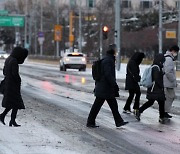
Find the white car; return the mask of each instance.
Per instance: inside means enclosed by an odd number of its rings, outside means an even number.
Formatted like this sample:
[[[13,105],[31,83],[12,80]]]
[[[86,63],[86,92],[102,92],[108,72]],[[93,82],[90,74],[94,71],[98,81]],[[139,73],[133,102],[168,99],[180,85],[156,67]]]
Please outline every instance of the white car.
[[[66,52],[60,60],[60,71],[66,71],[66,69],[79,69],[79,71],[86,71],[86,63],[87,65],[86,55],[82,53],[76,52]]]
[[[0,50],[0,59],[5,59],[10,55],[4,51]]]

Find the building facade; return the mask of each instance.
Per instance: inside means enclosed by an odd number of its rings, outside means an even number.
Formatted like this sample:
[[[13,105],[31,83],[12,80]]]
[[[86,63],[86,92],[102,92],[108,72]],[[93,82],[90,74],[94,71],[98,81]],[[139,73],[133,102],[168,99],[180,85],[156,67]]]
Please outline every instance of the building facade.
[[[128,11],[131,10],[133,12],[146,11],[150,11],[156,9],[158,9],[159,0],[122,0],[122,8],[128,10]],[[165,9],[176,9],[178,5],[177,4],[178,0],[162,0],[164,10]]]

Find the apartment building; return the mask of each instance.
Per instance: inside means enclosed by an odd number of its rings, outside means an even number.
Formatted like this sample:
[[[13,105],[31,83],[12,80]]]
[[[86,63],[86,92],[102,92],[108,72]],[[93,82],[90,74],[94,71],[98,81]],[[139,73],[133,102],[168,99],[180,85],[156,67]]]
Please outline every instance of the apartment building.
[[[158,9],[159,0],[122,0],[122,8],[125,10],[130,11],[136,13],[134,12],[145,11],[149,11],[154,9]],[[164,10],[165,9],[172,9],[177,8],[178,5],[177,4],[178,0],[162,0]]]

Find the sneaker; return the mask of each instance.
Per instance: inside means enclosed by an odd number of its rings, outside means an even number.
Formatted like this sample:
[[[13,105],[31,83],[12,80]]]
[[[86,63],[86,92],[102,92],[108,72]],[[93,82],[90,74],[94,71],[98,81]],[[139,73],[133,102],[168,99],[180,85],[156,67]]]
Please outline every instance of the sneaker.
[[[88,124],[87,122],[86,126],[90,128],[95,128],[100,127],[98,125],[94,124]]]
[[[131,111],[129,110],[123,110],[123,113],[130,114],[131,114]]]
[[[133,113],[134,113],[135,117],[139,122],[140,120],[140,114],[139,110],[135,109]]]
[[[164,124],[165,124],[170,121],[168,118],[159,118],[159,123]]]
[[[171,114],[170,116],[167,112],[165,112],[164,117],[167,118],[172,118]]]
[[[117,129],[118,128],[129,123],[129,122],[122,121],[121,123],[116,124]]]

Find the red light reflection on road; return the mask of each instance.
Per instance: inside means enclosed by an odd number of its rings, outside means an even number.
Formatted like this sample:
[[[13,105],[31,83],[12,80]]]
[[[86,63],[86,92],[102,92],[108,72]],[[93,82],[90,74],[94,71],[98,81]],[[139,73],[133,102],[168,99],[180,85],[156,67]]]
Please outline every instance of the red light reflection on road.
[[[69,75],[65,75],[65,81],[66,83],[70,83],[70,76]]]
[[[74,84],[78,83],[85,84],[86,82],[86,78],[84,77],[77,78],[76,76],[72,75],[67,75],[67,73],[64,77],[65,82],[69,84],[70,83]]]
[[[49,92],[53,92],[54,89],[52,84],[51,83],[47,81],[43,81],[41,84],[43,85],[41,87],[45,90]]]

